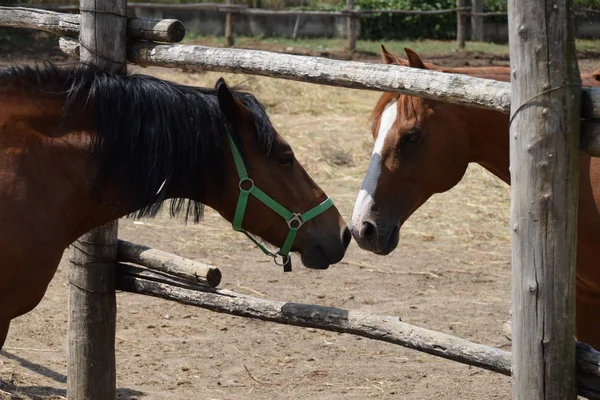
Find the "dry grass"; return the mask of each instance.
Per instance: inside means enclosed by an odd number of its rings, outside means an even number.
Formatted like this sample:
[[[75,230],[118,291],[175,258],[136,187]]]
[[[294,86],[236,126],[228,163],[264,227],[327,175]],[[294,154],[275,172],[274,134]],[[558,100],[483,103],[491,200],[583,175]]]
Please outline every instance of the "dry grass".
[[[291,144],[299,160],[318,183],[333,199],[345,219],[349,220],[355,198],[367,167],[373,142],[369,127],[369,115],[379,96],[376,92],[354,90],[252,76],[215,73],[190,73],[167,69],[151,68],[142,71],[164,78],[191,85],[212,86],[221,75],[232,85],[241,84],[242,88],[255,94],[265,105],[276,128]],[[495,244],[506,246],[510,238],[508,227],[508,209],[509,187],[477,165],[472,165],[460,184],[447,193],[434,196],[405,223],[402,231],[401,242],[403,246],[429,246],[433,252],[444,251],[444,246],[459,246],[475,251],[479,248],[493,249]],[[214,251],[229,252],[232,246],[252,246],[244,236],[232,231],[228,223],[213,211],[207,210],[204,223],[198,226],[187,226],[179,238],[174,238],[184,248],[189,246],[205,249],[207,255]],[[146,222],[156,225],[162,224],[160,219]]]

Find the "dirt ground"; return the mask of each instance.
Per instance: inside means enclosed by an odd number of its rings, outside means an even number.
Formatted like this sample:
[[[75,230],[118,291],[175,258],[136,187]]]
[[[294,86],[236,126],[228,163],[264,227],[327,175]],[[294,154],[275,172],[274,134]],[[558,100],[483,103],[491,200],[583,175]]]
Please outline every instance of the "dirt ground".
[[[352,242],[344,262],[320,272],[304,269],[297,260],[294,272],[284,273],[266,258],[242,235],[232,231],[229,224],[209,209],[202,224],[195,225],[161,216],[152,220],[121,220],[119,237],[220,266],[224,276],[221,287],[263,298],[328,305],[399,317],[404,321],[510,351],[510,342],[503,336],[502,327],[510,308],[510,235],[508,229],[508,187],[475,164],[455,189],[431,199],[409,219],[402,230],[400,247],[389,256],[381,257],[362,251]],[[229,316],[144,296],[119,293],[117,331],[117,383],[119,399],[369,399],[510,399],[510,381],[507,377],[448,361],[397,346],[343,334],[287,326]],[[369,160],[372,144],[368,124],[369,115],[379,95],[375,93],[233,74],[197,73],[157,68],[134,70],[191,85],[212,86],[220,75],[256,94],[267,106],[275,126],[292,145],[301,163],[333,199],[347,221]],[[65,257],[42,303],[34,311],[13,321],[4,350],[0,354],[0,399],[63,399],[66,395],[67,262]],[[485,64],[507,65],[507,60],[463,54],[426,58],[446,65]],[[4,64],[34,59],[20,53],[16,58],[3,57]],[[583,60],[582,71],[596,70],[596,60]]]

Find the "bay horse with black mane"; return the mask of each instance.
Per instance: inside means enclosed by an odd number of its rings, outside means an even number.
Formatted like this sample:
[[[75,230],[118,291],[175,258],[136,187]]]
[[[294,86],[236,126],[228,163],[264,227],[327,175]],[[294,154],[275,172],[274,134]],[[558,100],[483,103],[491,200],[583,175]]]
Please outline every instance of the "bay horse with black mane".
[[[341,260],[352,236],[335,207],[297,161],[290,146],[274,129],[263,107],[252,94],[231,90],[221,78],[214,89],[188,87],[141,75],[121,75],[87,66],[58,67],[48,64],[39,67],[13,67],[0,72],[0,350],[3,345],[12,319],[33,309],[41,300],[67,246],[88,230],[129,214],[140,217],[156,215],[165,200],[172,199],[170,210],[172,215],[183,213],[198,223],[205,204],[215,209],[239,230],[257,235],[271,244],[281,246],[280,255],[287,259],[289,251],[299,251],[304,266],[323,270]]]
[[[395,249],[399,241],[399,232],[403,223],[431,196],[451,189],[462,179],[469,163],[477,163],[510,185],[509,158],[509,114],[393,93],[383,93],[372,114],[372,131],[375,143],[370,163],[355,205],[352,217],[352,233],[360,247],[381,255],[387,255]],[[580,152],[577,266],[576,271],[576,329],[578,339],[600,349],[600,264],[597,259],[600,245],[600,159]],[[510,82],[510,69],[505,67],[469,68],[446,68],[424,63],[414,51],[405,48],[408,60],[404,60],[391,54],[382,45],[382,56],[385,63]],[[598,86],[598,74],[582,75],[582,85]]]

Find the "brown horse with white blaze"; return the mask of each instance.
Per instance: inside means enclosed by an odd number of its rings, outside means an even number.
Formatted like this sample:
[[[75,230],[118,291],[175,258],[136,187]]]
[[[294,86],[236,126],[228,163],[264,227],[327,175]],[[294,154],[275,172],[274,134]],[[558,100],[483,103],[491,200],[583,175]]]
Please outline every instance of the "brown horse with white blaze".
[[[289,248],[300,253],[303,262],[308,268],[324,269],[342,259],[352,236],[337,210],[296,159],[290,146],[274,129],[263,107],[252,94],[231,90],[221,78],[214,90],[183,86],[142,75],[120,75],[90,67],[56,67],[49,64],[39,67],[15,67],[0,71],[0,255],[0,350],[4,342],[12,319],[33,309],[41,300],[67,246],[87,231],[125,215],[154,217],[165,200],[171,199],[170,214],[183,213],[197,222],[201,218],[204,204],[214,208],[230,222],[234,219],[243,183],[235,161],[234,146],[248,173],[247,186],[251,183],[281,206],[278,213],[254,196],[249,197],[241,228],[275,245],[282,246],[290,231],[289,222],[281,216],[283,208],[298,213],[310,212]]]
[[[449,190],[461,180],[469,163],[477,163],[510,185],[509,158],[509,116],[503,113],[447,103],[412,96],[383,93],[372,114],[372,131],[375,141],[372,157],[352,214],[352,234],[361,248],[383,255],[393,252],[399,241],[399,232],[402,225],[431,195]],[[580,156],[580,184],[578,226],[576,310],[577,335],[580,340],[600,349],[600,265],[597,260],[597,250],[600,244],[600,160],[582,152]],[[475,68],[446,68],[424,63],[414,51],[406,49],[407,61],[390,54],[382,45],[382,57],[386,63],[510,82],[510,69],[503,67]],[[582,75],[582,85],[599,86],[596,75]]]

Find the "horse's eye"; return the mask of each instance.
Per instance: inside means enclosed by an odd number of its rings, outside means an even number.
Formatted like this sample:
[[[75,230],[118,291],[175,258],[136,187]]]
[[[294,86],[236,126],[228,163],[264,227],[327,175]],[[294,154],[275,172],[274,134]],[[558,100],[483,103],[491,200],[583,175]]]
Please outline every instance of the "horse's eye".
[[[421,137],[421,130],[415,128],[408,131],[403,135],[400,141],[401,146],[402,145],[410,143],[414,143],[418,141]]]
[[[294,156],[293,152],[289,151],[284,153],[279,157],[278,162],[283,166],[289,166],[293,165],[294,161]]]

